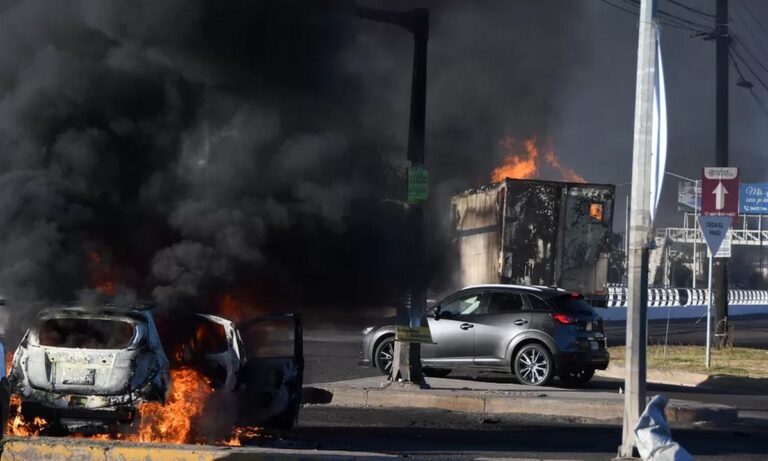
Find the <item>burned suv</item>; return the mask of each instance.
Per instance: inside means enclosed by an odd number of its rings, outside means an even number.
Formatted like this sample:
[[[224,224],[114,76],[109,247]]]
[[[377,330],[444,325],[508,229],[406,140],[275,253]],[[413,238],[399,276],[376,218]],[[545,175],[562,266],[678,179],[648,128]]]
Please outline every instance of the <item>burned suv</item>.
[[[12,392],[21,399],[21,415],[27,420],[41,417],[68,432],[105,432],[121,424],[130,424],[135,420],[140,404],[147,402],[166,403],[172,386],[168,353],[173,364],[195,368],[208,378],[215,389],[236,394],[245,409],[243,422],[288,427],[295,421],[301,386],[303,363],[300,357],[259,357],[257,347],[251,350],[256,354],[247,358],[240,331],[232,321],[213,315],[188,314],[183,319],[155,314],[151,308],[107,306],[92,307],[58,307],[40,312],[36,323],[27,331],[15,353],[9,379]],[[296,332],[293,354],[301,354],[300,322],[284,313]],[[240,326],[247,329],[264,320],[256,317]]]
[[[602,321],[580,294],[556,288],[512,285],[481,285],[464,288],[433,305],[426,317],[433,343],[421,347],[422,366],[427,376],[446,376],[455,368],[470,368],[511,372],[523,384],[538,386],[547,384],[557,375],[564,384],[571,386],[583,385],[591,379],[596,369],[605,369],[609,361]],[[362,366],[376,366],[383,374],[391,374],[395,327],[388,325],[379,327],[368,327],[363,332]]]

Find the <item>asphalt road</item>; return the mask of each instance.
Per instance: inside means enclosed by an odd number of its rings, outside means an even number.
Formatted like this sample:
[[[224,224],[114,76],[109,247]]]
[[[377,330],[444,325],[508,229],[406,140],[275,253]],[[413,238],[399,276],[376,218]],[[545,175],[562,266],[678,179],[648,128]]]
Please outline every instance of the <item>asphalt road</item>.
[[[614,457],[621,438],[620,427],[616,425],[591,424],[580,421],[554,421],[550,418],[518,415],[489,417],[477,414],[459,413],[442,410],[400,409],[356,409],[310,406],[302,409],[298,428],[291,433],[294,442],[309,448],[377,452],[406,456],[410,459],[440,460],[523,459],[606,460]],[[768,456],[767,432],[749,428],[721,429],[691,428],[673,430],[674,439],[692,453],[697,460],[765,460]]]
[[[305,353],[305,384],[324,383],[379,375],[377,371],[370,368],[362,368],[357,365],[359,357],[359,345],[354,342],[314,342],[306,344]],[[709,403],[719,403],[734,406],[747,415],[768,421],[768,392],[759,395],[717,392],[687,387],[648,384],[649,395],[664,394],[674,399],[693,400]],[[517,386],[516,380],[510,375],[501,373],[479,372],[468,370],[457,370],[448,377],[470,380],[483,380],[508,383],[513,386]],[[608,391],[618,392],[623,383],[619,380],[595,377],[583,390]]]
[[[370,409],[306,406],[301,411],[298,428],[290,433],[290,443],[308,448],[363,451],[389,453],[415,459],[479,460],[502,459],[606,460],[614,457],[621,438],[620,427],[616,424],[596,424],[592,421],[525,415],[492,416],[423,409]],[[691,452],[697,460],[768,460],[768,394],[757,395],[704,391],[699,389],[650,384],[648,388],[649,395],[664,394],[674,399],[691,400],[732,405],[739,409],[742,420],[738,425],[727,428],[676,428],[673,432],[674,439]],[[305,349],[306,368],[305,383],[312,384],[378,375],[375,370],[358,367],[360,347],[356,335],[347,330],[332,332],[314,332],[310,331]],[[457,370],[449,377],[470,380],[486,380],[508,383],[512,388],[519,386],[511,375]],[[698,336],[698,324],[692,321],[670,323],[670,331],[680,343]],[[768,327],[760,331],[761,325],[767,325],[768,319],[751,319],[750,326],[736,331],[751,331],[753,344],[758,344],[768,336]],[[596,378],[583,390],[618,392],[623,383],[617,380]],[[623,334],[623,329],[612,326],[611,335]],[[660,326],[653,324],[652,332],[659,331]]]
[[[342,326],[334,330],[327,324],[323,324],[320,329],[315,329],[312,323],[306,323],[305,356],[306,364],[305,383],[320,383],[374,376],[378,374],[373,370],[358,367],[360,355],[359,332],[363,325],[354,323]],[[668,336],[666,321],[656,320],[649,322],[649,344],[664,344],[666,336],[669,344],[704,344],[706,334],[705,321],[696,319],[670,320]],[[736,317],[731,321],[734,328],[736,345],[745,347],[768,348],[768,315]],[[624,345],[626,332],[623,322],[606,324],[605,329],[610,346]]]

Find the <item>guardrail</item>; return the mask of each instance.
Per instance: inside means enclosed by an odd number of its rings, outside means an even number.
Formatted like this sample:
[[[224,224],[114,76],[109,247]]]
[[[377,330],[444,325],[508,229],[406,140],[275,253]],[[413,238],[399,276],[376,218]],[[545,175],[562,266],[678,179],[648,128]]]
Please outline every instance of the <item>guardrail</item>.
[[[679,243],[691,243],[706,244],[701,231],[695,228],[664,228],[656,230],[656,239],[667,240]],[[732,245],[762,246],[768,243],[768,230],[736,229],[731,229],[730,232]]]
[[[648,288],[648,307],[662,307],[675,306],[679,307],[708,305],[708,290],[704,289],[678,288],[663,289],[659,288]],[[736,290],[728,290],[728,303],[735,305],[768,305],[768,290]],[[628,287],[609,286],[606,301],[606,307],[626,307],[628,300]]]

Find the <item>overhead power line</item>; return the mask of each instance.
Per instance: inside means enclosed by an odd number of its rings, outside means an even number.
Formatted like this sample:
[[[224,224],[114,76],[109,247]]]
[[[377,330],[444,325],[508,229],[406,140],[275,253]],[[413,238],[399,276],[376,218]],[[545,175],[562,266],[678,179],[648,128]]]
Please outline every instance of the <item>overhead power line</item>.
[[[748,89],[753,98],[758,106],[767,118],[768,116],[768,106],[761,99],[753,89],[751,83],[747,86],[743,86]],[[741,80],[741,82],[747,82],[747,81],[742,72],[740,67],[736,61],[733,54],[729,53],[729,58]]]
[[[696,28],[703,29],[702,31],[706,31],[711,29],[711,25],[705,24],[700,23],[674,14],[661,9],[657,9],[658,15],[661,17],[676,21]],[[639,6],[641,0],[624,0],[625,2],[635,6]]]
[[[755,14],[750,8],[747,4],[747,3],[742,0],[738,0],[738,4],[742,6],[752,18],[765,33],[768,34],[768,30],[761,20],[759,20]]]
[[[675,0],[666,0],[670,3],[689,11],[700,15],[705,17],[715,19],[716,15],[708,13],[705,12],[695,8],[691,7],[680,2]]]
[[[675,17],[671,17],[666,20],[659,20],[660,24],[677,29],[693,32],[700,34],[709,33],[709,30],[704,30],[700,28],[697,28],[683,22]],[[607,0],[600,0],[604,3],[612,7],[637,17],[639,15],[638,11],[634,11],[628,7],[613,3]],[[636,5],[638,4],[630,0],[624,0],[632,5]],[[676,22],[669,22],[674,21]]]
[[[747,53],[757,65],[761,67],[764,71],[768,73],[768,68],[750,49],[746,44],[746,43],[739,39],[739,37],[735,33],[731,33],[732,36],[735,42],[740,48],[744,49]],[[732,49],[735,47],[731,47]]]
[[[768,85],[760,76],[739,53],[738,50],[732,47],[730,54],[740,61],[744,67],[748,70],[761,85],[768,92]]]
[[[739,20],[738,28],[746,31],[748,36],[751,38],[756,45],[759,51],[761,51],[765,57],[768,57],[768,53],[762,45],[763,39],[759,38],[757,34],[753,30],[748,21],[745,17],[740,9],[735,9],[736,13],[735,19]],[[737,26],[736,22],[731,23],[731,27],[735,29]]]
[[[634,11],[631,10],[616,4],[612,3],[607,0],[599,0],[604,3],[622,11],[626,12],[635,16],[639,16],[638,12]]]

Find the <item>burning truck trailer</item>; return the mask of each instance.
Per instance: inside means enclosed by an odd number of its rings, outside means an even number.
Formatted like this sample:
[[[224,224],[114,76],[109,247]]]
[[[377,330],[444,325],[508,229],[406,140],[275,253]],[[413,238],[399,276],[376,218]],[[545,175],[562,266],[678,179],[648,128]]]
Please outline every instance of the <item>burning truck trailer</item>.
[[[298,417],[303,377],[303,343],[301,319],[297,314],[281,313],[254,317],[236,323],[219,316],[199,313],[157,312],[149,306],[139,305],[124,306],[107,305],[55,307],[41,311],[14,353],[8,372],[12,396],[12,413],[6,432],[15,435],[73,435],[140,442],[240,444],[240,440],[259,436],[264,429],[290,429]]]
[[[611,248],[612,223],[615,189],[612,185],[562,182],[507,178],[502,181],[466,191],[452,197],[452,203],[458,249],[461,282],[463,286],[493,283],[554,286],[582,293],[596,305],[604,303],[607,291],[608,260]]]

